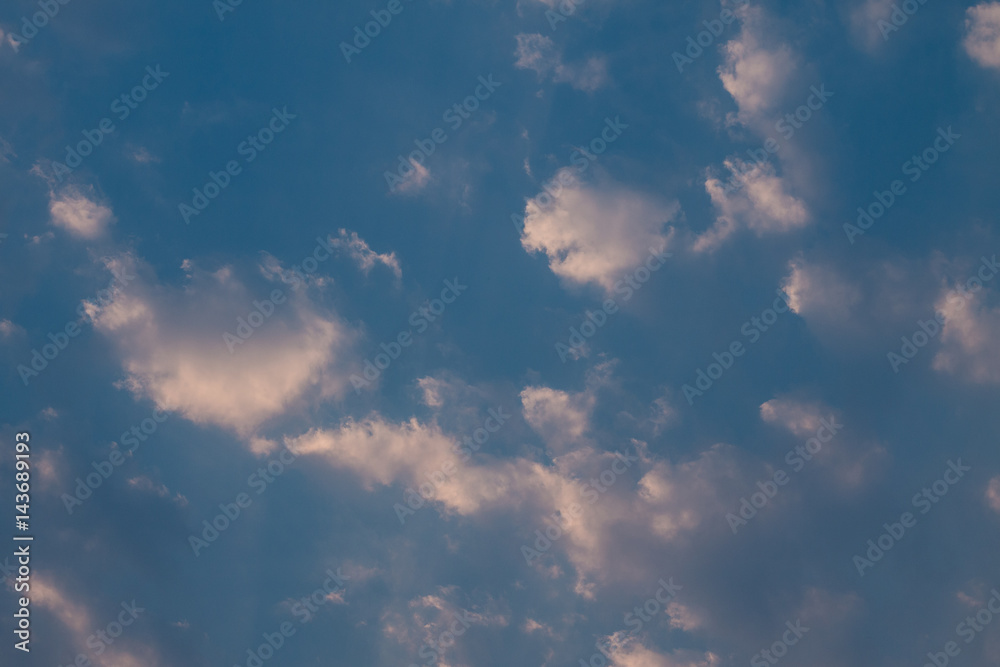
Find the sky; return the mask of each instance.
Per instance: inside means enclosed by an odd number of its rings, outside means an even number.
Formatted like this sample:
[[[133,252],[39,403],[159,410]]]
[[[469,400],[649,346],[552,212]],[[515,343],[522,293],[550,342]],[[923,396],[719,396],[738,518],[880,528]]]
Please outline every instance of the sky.
[[[0,483],[3,665],[129,667],[275,666],[810,667],[983,667],[1000,664],[1000,411],[999,189],[1000,3],[922,1],[384,0],[342,2],[9,0],[0,9]],[[15,551],[31,545],[25,574]]]

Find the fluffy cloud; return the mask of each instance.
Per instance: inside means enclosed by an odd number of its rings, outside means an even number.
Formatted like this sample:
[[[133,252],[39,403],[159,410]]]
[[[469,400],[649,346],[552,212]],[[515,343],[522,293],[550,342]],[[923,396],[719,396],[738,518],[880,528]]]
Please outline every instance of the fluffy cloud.
[[[224,333],[238,337],[238,318],[247,319],[272,292],[274,284],[256,293],[237,280],[229,267],[210,273],[194,268],[188,261],[188,283],[181,288],[158,284],[129,257],[130,269],[139,275],[127,284],[116,288],[109,303],[89,304],[88,311],[96,329],[114,342],[126,375],[126,385],[138,396],[150,399],[163,411],[176,411],[195,423],[221,426],[248,436],[263,422],[283,413],[302,401],[308,389],[314,389],[319,397],[339,396],[346,384],[346,374],[336,369],[353,337],[353,332],[333,315],[320,312],[303,292],[284,290],[285,302],[261,307],[271,313],[258,327],[243,329],[253,331],[244,343],[227,345]]]
[[[983,67],[1000,69],[1000,2],[981,3],[967,9],[966,29],[967,33],[963,43],[966,51],[971,58]]]
[[[573,395],[546,387],[528,387],[521,392],[521,398],[525,420],[539,433],[554,453],[561,454],[579,444],[581,439],[589,427],[589,418],[596,400],[591,392]]]
[[[676,202],[664,203],[616,184],[608,183],[592,186],[581,183],[571,169],[567,168],[560,171],[552,181],[565,184],[551,195],[546,191],[526,203],[522,245],[529,252],[543,252],[548,256],[550,269],[567,282],[579,285],[595,282],[610,293],[623,275],[645,262],[652,250],[661,252],[668,247],[672,232],[664,233],[665,224],[677,214],[679,207]]]
[[[340,229],[338,238],[331,240],[331,246],[344,250],[362,271],[367,275],[376,264],[380,264],[390,269],[398,280],[402,277],[401,267],[394,252],[380,254],[373,251],[368,245],[366,241],[360,238],[356,232],[348,232],[344,229]]]
[[[963,376],[972,382],[994,384],[1000,382],[1000,356],[994,343],[1000,336],[1000,308],[991,308],[983,304],[983,294],[972,295],[950,290],[937,302],[937,312],[944,316],[945,322],[941,335],[941,346],[932,366],[937,370]]]
[[[724,47],[725,63],[719,67],[718,73],[724,87],[738,105],[740,121],[746,122],[773,108],[783,95],[786,83],[795,69],[793,54],[787,46],[781,45],[773,49],[766,48],[761,44],[774,41],[764,35],[762,11],[756,7],[748,7],[737,11],[744,25],[739,37],[728,42]]]
[[[760,406],[760,414],[763,421],[785,429],[804,442],[815,437],[824,445],[814,457],[815,465],[825,467],[827,477],[831,479],[841,493],[849,493],[873,481],[881,472],[888,457],[888,451],[877,443],[866,442],[850,431],[843,422],[843,416],[837,411],[816,401],[807,401],[792,397],[779,397],[766,402]],[[833,425],[840,426],[834,432],[830,432]],[[828,443],[821,442],[823,437],[828,439]]]
[[[69,186],[57,192],[51,192],[49,206],[52,224],[66,230],[75,236],[89,240],[99,237],[115,219],[110,208],[97,202],[92,191],[86,192],[79,188]]]
[[[804,203],[786,191],[785,180],[775,175],[775,168],[769,163],[748,164],[736,158],[726,161],[725,165],[738,181],[738,187],[728,186],[716,178],[709,177],[704,184],[717,213],[717,219],[713,227],[696,239],[693,249],[698,252],[712,251],[720,247],[724,241],[741,228],[751,229],[759,236],[771,233],[783,233],[804,227],[811,219]]]
[[[792,311],[821,328],[843,330],[851,318],[852,311],[861,299],[861,292],[858,286],[843,279],[838,272],[827,266],[807,263],[799,259],[791,261],[789,265],[791,271],[781,285],[785,293]]]
[[[522,69],[533,69],[541,79],[550,75],[556,83],[569,83],[573,88],[592,93],[607,83],[609,79],[606,60],[601,56],[591,56],[584,64],[568,65],[563,62],[561,53],[557,50],[551,39],[540,34],[518,34],[516,38],[517,42],[515,67]]]

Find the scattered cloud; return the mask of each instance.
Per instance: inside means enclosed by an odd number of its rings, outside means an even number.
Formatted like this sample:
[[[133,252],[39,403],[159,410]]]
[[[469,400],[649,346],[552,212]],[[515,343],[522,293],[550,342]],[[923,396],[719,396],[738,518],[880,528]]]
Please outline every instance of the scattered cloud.
[[[331,245],[344,251],[366,275],[378,264],[383,265],[391,270],[397,279],[402,279],[402,274],[400,264],[394,252],[379,254],[370,249],[366,241],[360,238],[356,232],[348,232],[344,229],[340,229],[338,238],[332,239]]]
[[[584,63],[571,65],[563,62],[562,54],[557,50],[551,38],[538,34],[521,34],[516,35],[517,44],[515,68],[534,70],[541,79],[550,76],[555,83],[569,83],[572,87],[585,92],[593,92],[608,84],[610,80],[606,58],[599,55],[589,57]]]

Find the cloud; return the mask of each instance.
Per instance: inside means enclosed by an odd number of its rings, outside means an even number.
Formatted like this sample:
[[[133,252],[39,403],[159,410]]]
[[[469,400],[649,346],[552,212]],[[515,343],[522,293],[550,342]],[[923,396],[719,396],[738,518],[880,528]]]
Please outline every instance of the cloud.
[[[428,168],[411,157],[408,164],[413,168],[402,176],[401,182],[394,184],[391,188],[392,194],[412,195],[422,190],[431,181],[431,175]]]
[[[793,53],[786,45],[780,45],[772,50],[765,48],[762,43],[772,44],[774,40],[763,32],[763,13],[758,7],[748,7],[736,11],[742,20],[742,29],[739,37],[726,43],[723,48],[725,63],[718,68],[718,73],[724,87],[736,102],[739,110],[738,117],[741,122],[747,122],[774,108],[784,93],[786,84],[795,69]]]
[[[870,52],[875,50],[878,46],[886,41],[879,26],[879,21],[888,19],[891,13],[893,3],[898,0],[864,0],[850,11],[850,21],[853,38],[866,50]]]
[[[861,300],[862,294],[858,286],[842,278],[838,272],[831,267],[812,263],[807,263],[800,258],[789,263],[790,273],[782,283],[782,288],[787,296],[789,305],[792,311],[822,329],[834,328],[843,331],[852,318],[852,312]]]
[[[107,305],[87,304],[95,329],[113,341],[126,374],[125,385],[137,396],[152,400],[163,411],[176,411],[195,423],[217,425],[248,437],[260,424],[300,404],[311,388],[320,397],[340,396],[345,388],[347,374],[340,366],[355,333],[334,314],[321,312],[303,291],[284,290],[285,303],[265,305],[274,288],[273,282],[259,292],[248,289],[227,266],[209,274],[188,263],[187,282],[182,288],[159,284],[132,257],[122,260],[138,275],[126,285],[117,287]],[[259,327],[242,329],[252,332],[245,342],[231,343],[240,339],[237,317],[249,322],[253,311],[263,320]],[[260,308],[272,314],[261,318]]]
[[[589,428],[589,418],[595,404],[595,397],[589,391],[573,395],[546,387],[527,387],[520,393],[525,420],[546,442],[554,454],[562,454],[580,444],[580,440]]]
[[[783,396],[768,401],[760,406],[760,416],[763,421],[787,430],[804,443],[813,438],[823,445],[814,458],[815,465],[824,467],[827,475],[837,486],[840,493],[849,493],[873,481],[881,472],[888,459],[888,451],[879,444],[864,441],[844,423],[840,412],[817,401],[807,400],[789,396]],[[830,432],[833,425],[839,426],[836,432]],[[823,443],[824,436],[829,442]]]
[[[517,44],[515,68],[534,70],[541,79],[551,75],[554,82],[561,83],[568,83],[574,88],[587,92],[592,92],[609,83],[606,59],[602,56],[591,56],[584,64],[568,65],[563,63],[562,56],[550,38],[539,34],[521,34],[516,35]]]
[[[624,631],[620,631],[606,638],[605,643],[611,660],[610,667],[718,667],[722,664],[720,658],[711,652],[702,652],[687,650],[678,650],[667,653],[662,653],[650,648],[639,638]]]
[[[821,425],[821,419],[829,416],[829,411],[822,411],[817,403],[807,404],[792,400],[782,399],[773,399],[760,405],[760,416],[766,422],[781,426],[797,436],[805,438],[814,436],[817,430]]]
[[[360,238],[356,232],[348,232],[344,229],[339,229],[339,238],[331,240],[331,246],[344,250],[360,269],[367,275],[376,264],[381,264],[390,269],[397,279],[401,279],[402,275],[400,264],[394,252],[383,254],[376,253],[369,247],[366,241]]]
[[[652,250],[662,253],[668,246],[673,232],[664,233],[665,224],[677,215],[680,206],[675,202],[665,203],[608,181],[595,186],[582,184],[570,168],[564,168],[552,181],[565,184],[553,194],[543,192],[526,203],[522,245],[528,252],[543,252],[548,256],[550,270],[569,283],[579,285],[595,283],[611,294],[616,282],[645,262]]]
[[[317,455],[327,459],[335,467],[349,470],[357,475],[366,489],[372,489],[376,484],[387,486],[397,481],[411,482],[444,467],[446,463],[456,461],[452,450],[456,443],[435,425],[423,425],[414,418],[399,424],[388,422],[376,414],[359,421],[348,419],[336,429],[314,429],[301,436],[286,439],[285,445],[296,455]]]
[[[767,162],[750,165],[737,158],[726,160],[725,165],[739,182],[740,187],[734,191],[715,178],[707,178],[705,186],[718,215],[715,224],[695,241],[693,248],[696,252],[713,251],[719,248],[729,237],[742,228],[750,229],[759,236],[775,233],[786,233],[806,226],[810,220],[810,215],[804,203],[786,191],[786,182],[775,174],[774,166]]]
[[[4,338],[8,338],[18,334],[23,334],[24,330],[23,328],[6,319],[0,319],[0,337]]]
[[[977,5],[967,9],[966,28],[967,32],[963,45],[968,55],[982,67],[1000,69],[1000,2],[991,2]]]
[[[945,319],[941,335],[941,346],[932,366],[937,370],[963,376],[970,381],[980,384],[991,384],[1000,383],[1000,353],[994,343],[1000,336],[1000,308],[991,308],[982,304],[983,298],[982,293],[974,295],[949,289],[938,301],[936,309]]]
[[[32,571],[31,592],[32,604],[52,614],[68,630],[71,637],[70,646],[81,647],[85,645],[92,649],[96,645],[103,646],[101,654],[94,653],[90,663],[98,667],[159,667],[166,663],[154,648],[129,637],[126,647],[121,641],[110,643],[100,642],[97,635],[92,633],[98,628],[104,628],[108,621],[113,621],[123,609],[119,608],[112,610],[104,624],[98,625],[93,614],[87,606],[74,600],[56,585],[48,575]],[[143,619],[143,611],[139,611],[138,619]],[[142,606],[138,603],[137,607],[142,610]]]
[[[115,223],[115,218],[110,208],[95,201],[92,190],[86,192],[74,186],[68,186],[57,192],[51,192],[49,207],[52,224],[63,229],[78,237],[91,240],[101,236],[110,224]]]

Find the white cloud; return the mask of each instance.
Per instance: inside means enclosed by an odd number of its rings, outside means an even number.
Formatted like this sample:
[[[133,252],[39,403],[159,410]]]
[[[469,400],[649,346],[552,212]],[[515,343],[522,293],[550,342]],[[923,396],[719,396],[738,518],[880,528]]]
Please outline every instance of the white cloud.
[[[779,425],[788,430],[797,436],[805,438],[814,436],[817,430],[821,425],[821,419],[830,415],[829,411],[823,411],[817,403],[806,404],[795,400],[781,399],[773,399],[760,406],[761,418],[766,422]]]
[[[556,83],[569,83],[572,87],[587,92],[593,92],[609,82],[606,59],[602,56],[591,56],[584,64],[568,65],[563,62],[561,55],[550,38],[539,34],[521,34],[516,35],[517,44],[515,67],[522,69],[533,69],[541,79],[550,75]]]
[[[548,256],[550,269],[567,282],[579,285],[595,282],[610,293],[617,281],[646,261],[652,250],[663,251],[668,247],[672,232],[664,233],[665,224],[677,215],[680,206],[675,202],[664,203],[616,184],[605,183],[597,186],[583,185],[570,168],[560,171],[552,181],[565,184],[552,195],[545,191],[527,202],[521,245],[530,252],[543,252]]]
[[[398,280],[402,277],[400,264],[394,252],[379,254],[370,249],[366,241],[360,238],[356,232],[348,232],[344,229],[340,229],[338,238],[331,240],[331,245],[344,250],[362,271],[367,275],[376,264],[382,264],[391,270]]]
[[[975,383],[1000,383],[1000,352],[994,342],[1000,337],[1000,308],[991,308],[982,304],[983,297],[982,293],[966,296],[956,290],[948,290],[938,301],[936,309],[945,319],[941,334],[941,347],[933,362],[934,369],[962,376]]]
[[[739,119],[743,122],[758,118],[761,114],[774,108],[784,93],[786,84],[795,69],[793,54],[785,44],[772,49],[765,48],[762,44],[774,41],[763,33],[763,13],[758,7],[748,7],[736,11],[744,23],[739,37],[730,41],[723,48],[726,62],[718,68],[719,76],[727,92],[733,97],[739,108]]]
[[[546,387],[527,387],[521,393],[524,417],[529,424],[547,443],[554,454],[558,455],[584,444],[580,441],[589,428],[589,418],[596,401],[592,393],[584,392],[573,395]]]
[[[967,34],[963,42],[966,51],[970,57],[983,67],[1000,69],[1000,2],[988,2],[967,9],[966,29]]]
[[[114,341],[126,375],[126,384],[136,395],[152,400],[161,410],[178,412],[195,423],[220,425],[248,437],[262,422],[282,414],[301,402],[310,388],[320,397],[340,396],[346,385],[347,373],[338,367],[355,334],[334,315],[320,312],[307,297],[305,292],[284,291],[287,302],[275,305],[272,312],[244,343],[234,345],[231,354],[223,333],[237,334],[237,317],[247,319],[256,301],[267,299],[275,285],[260,293],[253,292],[236,279],[229,267],[210,273],[192,267],[183,288],[161,285],[141,276],[114,290],[112,301],[101,307],[91,303],[88,310],[96,329]],[[149,273],[139,267],[129,257],[136,274]]]
[[[791,261],[789,265],[791,272],[783,281],[782,288],[787,296],[791,310],[802,317],[824,329],[832,328],[843,330],[851,320],[853,310],[861,300],[861,292],[858,286],[845,280],[832,268],[816,264],[808,264],[800,259]]]
[[[68,186],[57,192],[51,192],[49,207],[52,224],[62,228],[74,235],[86,239],[93,239],[99,237],[115,219],[110,208],[95,201],[92,190],[88,193],[74,186]]]
[[[423,425],[415,419],[399,424],[389,423],[376,414],[359,421],[348,419],[337,428],[332,430],[314,429],[299,437],[286,438],[286,446],[296,455],[320,455],[336,467],[349,470],[356,474],[366,488],[371,489],[377,484],[385,486],[401,481],[411,482],[442,468],[448,463],[456,460],[453,450],[454,442],[435,425]]]
[[[784,233],[804,227],[811,219],[803,201],[786,192],[786,182],[776,175],[773,165],[767,162],[750,165],[736,158],[725,161],[726,168],[739,180],[740,187],[727,193],[726,186],[719,180],[710,176],[704,184],[717,213],[717,219],[714,225],[695,241],[693,248],[696,252],[713,251],[721,246],[725,240],[741,228],[751,229],[759,236],[772,233]]]

